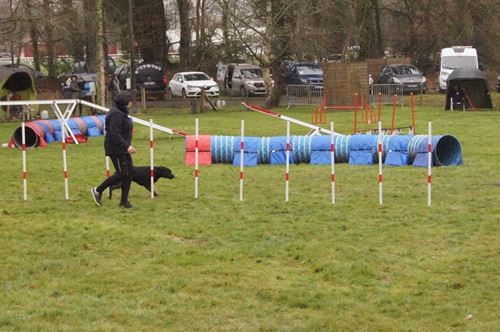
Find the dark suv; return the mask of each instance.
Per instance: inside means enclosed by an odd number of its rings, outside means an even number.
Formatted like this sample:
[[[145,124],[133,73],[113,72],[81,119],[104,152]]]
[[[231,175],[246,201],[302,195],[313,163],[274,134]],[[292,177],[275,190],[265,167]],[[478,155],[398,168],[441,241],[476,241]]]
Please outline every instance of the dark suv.
[[[321,65],[317,63],[309,62],[297,62],[287,61],[282,63],[281,70],[285,84],[288,85],[312,85],[314,89],[319,90],[323,90],[323,71]]]
[[[137,93],[139,94],[143,86],[147,97],[153,96],[160,100],[164,99],[165,94],[168,83],[168,77],[162,65],[154,63],[141,63],[136,66],[134,73]],[[130,64],[122,64],[116,68],[115,72],[120,84],[120,89],[124,90],[127,89],[127,79],[131,78]]]

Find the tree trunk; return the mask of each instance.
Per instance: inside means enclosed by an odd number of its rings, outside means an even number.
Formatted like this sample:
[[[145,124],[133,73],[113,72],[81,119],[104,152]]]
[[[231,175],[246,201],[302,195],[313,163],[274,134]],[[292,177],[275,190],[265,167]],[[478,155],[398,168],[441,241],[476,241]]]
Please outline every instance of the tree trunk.
[[[264,47],[262,63],[264,80],[265,85],[266,89],[266,107],[273,107],[273,94],[277,89],[273,87],[271,75],[271,68],[272,48],[273,26],[273,8],[271,0],[267,0],[265,9],[266,17],[266,30],[264,42]]]
[[[375,42],[373,55],[376,57],[382,57],[383,55],[383,47],[382,34],[380,20],[380,13],[379,0],[372,0],[372,5],[374,14],[375,36]]]
[[[85,30],[86,60],[87,72],[97,72],[97,65],[96,54],[97,50],[96,35],[97,34],[95,17],[96,15],[96,0],[84,0],[83,3],[84,12]]]
[[[51,5],[51,0],[43,0],[43,11],[45,15],[45,21],[46,19],[45,27],[46,41],[47,53],[47,57],[48,77],[52,78],[56,78],[56,73],[54,61],[55,55],[55,49],[53,31],[53,13]]]
[[[177,0],[179,16],[180,26],[180,43],[179,47],[180,63],[181,68],[186,68],[190,63],[191,29],[189,22],[189,18],[190,6],[189,0]]]
[[[40,72],[40,57],[38,45],[38,36],[37,21],[36,21],[32,3],[32,0],[26,0],[26,7],[30,30],[29,28],[32,48],[32,52],[34,64],[34,69]]]
[[[165,12],[164,4],[162,0],[151,0],[147,1],[141,0],[134,0],[134,32],[142,57],[145,62],[159,62],[165,64],[167,57],[167,48],[165,32],[166,31]]]
[[[224,61],[228,61],[232,58],[231,45],[230,39],[229,36],[229,24],[230,12],[229,14],[230,6],[230,0],[223,0],[222,5],[222,29],[224,45],[224,55],[223,59]]]
[[[98,79],[98,86],[97,103],[101,105],[105,105],[105,95],[106,91],[105,76],[105,70],[106,58],[104,48],[104,28],[103,7],[102,0],[96,0],[96,9],[95,7],[96,16],[97,36],[96,40],[97,52],[96,56]]]

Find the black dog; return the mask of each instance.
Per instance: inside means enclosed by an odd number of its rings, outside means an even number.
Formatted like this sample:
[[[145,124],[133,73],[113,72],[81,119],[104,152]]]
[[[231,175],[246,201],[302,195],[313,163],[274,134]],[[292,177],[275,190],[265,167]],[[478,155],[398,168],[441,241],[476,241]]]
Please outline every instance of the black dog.
[[[150,167],[148,166],[141,167],[134,167],[134,173],[133,171],[132,181],[144,187],[151,192],[151,188]],[[154,183],[156,183],[159,178],[165,178],[172,179],[176,177],[174,175],[169,168],[160,166],[154,166]],[[112,197],[112,191],[117,189],[121,189],[121,183],[116,184],[116,185],[109,187],[108,197],[111,199]],[[154,196],[158,196],[156,192],[154,192]]]

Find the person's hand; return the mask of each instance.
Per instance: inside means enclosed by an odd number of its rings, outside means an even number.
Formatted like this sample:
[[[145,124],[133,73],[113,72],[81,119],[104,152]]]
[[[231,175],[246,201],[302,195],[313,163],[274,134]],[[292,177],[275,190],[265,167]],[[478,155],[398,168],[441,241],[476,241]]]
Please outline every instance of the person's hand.
[[[136,149],[134,147],[130,146],[129,146],[127,150],[127,151],[129,154],[133,154],[136,153]]]

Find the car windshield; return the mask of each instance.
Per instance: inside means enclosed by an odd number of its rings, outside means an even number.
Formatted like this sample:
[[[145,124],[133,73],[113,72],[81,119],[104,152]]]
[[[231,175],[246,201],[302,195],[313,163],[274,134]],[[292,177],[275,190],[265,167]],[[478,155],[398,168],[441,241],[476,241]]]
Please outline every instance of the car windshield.
[[[420,74],[419,70],[415,67],[411,66],[396,66],[398,67],[393,67],[394,73],[397,75],[420,75]]]
[[[474,56],[444,56],[446,57],[442,57],[442,68],[449,69],[454,69],[464,67],[472,67],[476,68],[477,66],[477,58]]]
[[[190,74],[184,74],[184,77],[186,81],[197,81],[210,80],[210,79],[206,74],[202,73],[192,73]]]
[[[300,65],[296,67],[300,75],[323,75],[323,71],[322,70],[319,66],[309,65]]]
[[[246,69],[241,69],[241,71],[242,75],[246,78],[261,78],[263,77],[263,73],[261,69],[259,68],[250,68]]]

